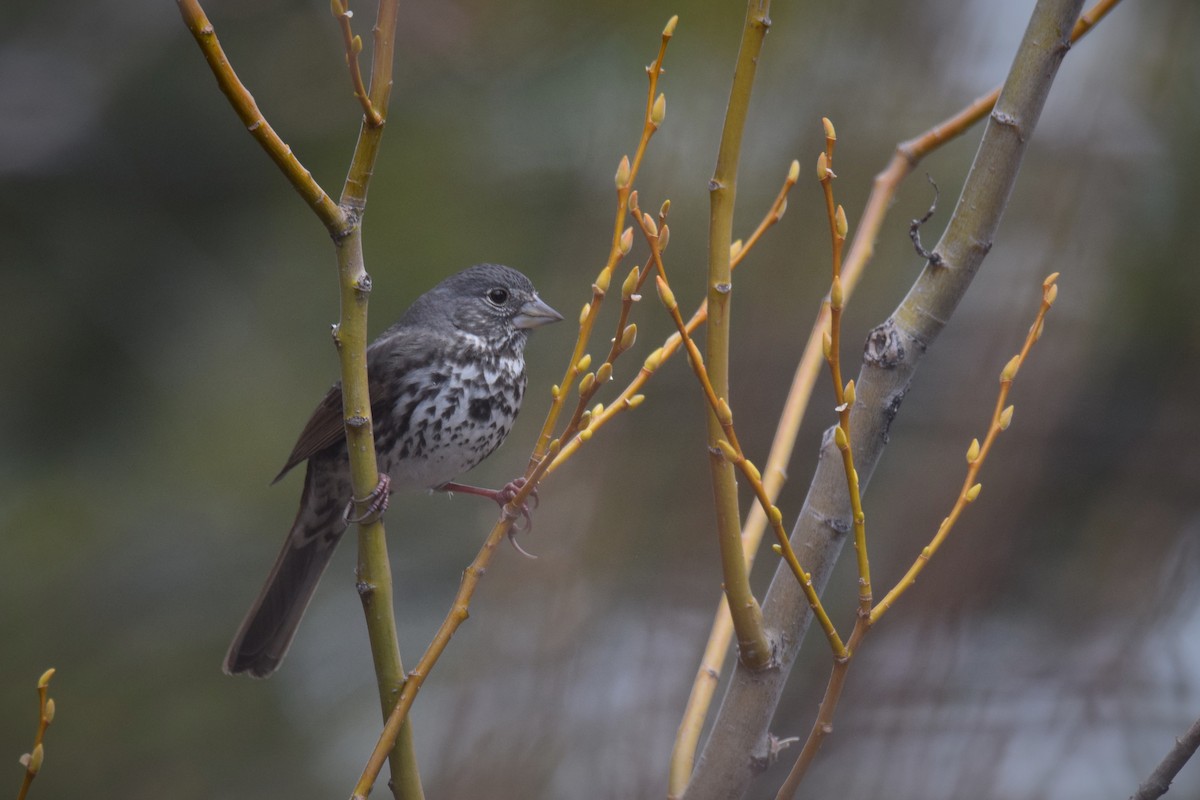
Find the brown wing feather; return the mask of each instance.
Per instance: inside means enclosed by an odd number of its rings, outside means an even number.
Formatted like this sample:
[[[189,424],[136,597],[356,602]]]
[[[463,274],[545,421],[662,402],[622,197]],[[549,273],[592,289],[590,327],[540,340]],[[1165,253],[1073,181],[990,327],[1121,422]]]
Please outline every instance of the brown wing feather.
[[[271,483],[277,482],[292,469],[312,456],[337,443],[344,440],[345,432],[342,403],[341,386],[339,382],[331,388],[317,406],[298,438],[284,466]],[[374,379],[369,379],[369,393],[372,400],[372,417],[377,416],[382,405],[383,385]]]

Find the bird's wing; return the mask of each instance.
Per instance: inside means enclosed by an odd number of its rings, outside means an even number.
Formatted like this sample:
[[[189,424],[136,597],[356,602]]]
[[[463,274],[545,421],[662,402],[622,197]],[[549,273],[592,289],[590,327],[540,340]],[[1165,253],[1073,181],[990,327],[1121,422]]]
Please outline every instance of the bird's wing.
[[[319,403],[297,439],[292,451],[283,467],[272,483],[277,482],[293,468],[319,452],[344,440],[345,432],[342,402],[341,383],[333,386]],[[372,416],[377,418],[384,404],[384,387],[382,381],[369,377],[369,390],[372,403]]]

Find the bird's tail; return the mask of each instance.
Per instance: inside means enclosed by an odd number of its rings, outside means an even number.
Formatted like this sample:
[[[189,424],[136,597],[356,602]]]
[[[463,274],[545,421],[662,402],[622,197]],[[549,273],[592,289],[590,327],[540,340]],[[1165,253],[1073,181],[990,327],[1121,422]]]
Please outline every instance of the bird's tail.
[[[263,588],[244,619],[225,657],[224,670],[229,675],[245,673],[257,678],[267,677],[277,669],[289,649],[303,615],[346,527],[343,508],[337,499],[350,493],[333,490],[330,486],[315,486],[328,473],[319,469],[310,460],[299,511],[287,538]]]

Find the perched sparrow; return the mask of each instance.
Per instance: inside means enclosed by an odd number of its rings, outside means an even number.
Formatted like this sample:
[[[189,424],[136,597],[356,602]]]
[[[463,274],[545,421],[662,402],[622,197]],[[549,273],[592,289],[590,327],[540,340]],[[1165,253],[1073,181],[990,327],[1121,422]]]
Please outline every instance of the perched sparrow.
[[[500,493],[449,483],[492,453],[505,439],[519,410],[526,383],[524,352],[529,330],[563,318],[540,298],[526,276],[505,266],[484,263],[446,279],[416,300],[402,318],[367,348],[367,364],[374,435],[381,478],[380,499],[386,503],[387,488],[457,489],[502,499]],[[270,575],[232,642],[224,664],[225,673],[266,677],[276,670],[285,655],[320,578],[346,528],[352,492],[339,383],[328,392],[305,427],[276,481],[301,462],[308,461],[300,509]]]

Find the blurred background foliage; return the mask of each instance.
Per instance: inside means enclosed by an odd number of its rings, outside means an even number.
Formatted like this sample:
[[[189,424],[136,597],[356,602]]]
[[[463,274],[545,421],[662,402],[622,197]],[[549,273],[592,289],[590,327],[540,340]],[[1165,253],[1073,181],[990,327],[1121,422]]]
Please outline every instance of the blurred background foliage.
[[[219,660],[291,522],[300,480],[266,487],[337,368],[326,327],[337,315],[333,257],[325,234],[229,110],[171,2],[7,3],[0,10],[0,366],[0,640],[0,752],[15,787],[35,723],[35,678],[53,665],[58,713],[34,797],[344,797],[376,736],[378,709],[353,578],[353,543],[339,553],[283,670],[268,683],[225,678]],[[1021,343],[1045,273],[1062,271],[1060,299],[1013,395],[1017,416],[983,473],[984,491],[946,549],[864,650],[809,788],[815,794],[890,798],[1126,796],[1200,710],[1200,526],[1198,126],[1200,5],[1173,0],[1125,3],[1065,60],[994,248],[973,288],[918,375],[866,500],[877,583],[895,580],[944,514],[961,479],[965,446],[987,424],[999,369]],[[702,297],[707,191],[744,7],[737,2],[402,3],[393,108],[365,223],[376,333],[442,275],[490,259],[530,273],[548,301],[573,317],[607,251],[615,164],[637,142],[647,64],[668,16],[682,15],[663,78],[669,110],[640,180],[644,208],[672,199],[672,283],[686,308]],[[698,395],[680,358],[652,381],[645,406],[610,427],[544,486],[526,561],[504,550],[414,710],[419,755],[430,797],[609,798],[663,796],[668,752],[719,589]],[[796,157],[804,167],[787,216],[736,275],[734,398],[742,442],[760,463],[828,273],[826,225],[813,173],[824,114],[838,124],[837,188],[852,223],[894,145],[948,115],[1002,79],[1033,1],[775,3],[742,160],[737,230],[749,233]],[[338,192],[359,123],[335,27],[325,2],[211,0],[206,7],[232,60],[270,120],[327,189]],[[410,664],[425,646],[496,509],[471,497],[397,496],[389,516],[402,648]],[[847,358],[895,305],[920,267],[906,230],[931,200],[920,174],[903,187],[846,323]],[[574,336],[566,325],[538,332],[530,345],[531,393],[510,442],[469,479],[496,486],[519,472]],[[813,639],[772,728],[779,737],[806,733],[827,673],[828,653]],[[779,505],[792,517],[802,502],[821,431],[832,421],[831,392],[821,384]],[[926,241],[936,241],[978,142],[978,129],[924,162],[944,192]],[[843,559],[829,597],[844,624],[852,620],[852,559]],[[654,303],[638,317],[642,355],[671,331]],[[753,795],[770,798],[787,765],[777,765]],[[1180,776],[1179,793],[1200,791],[1200,766]],[[366,40],[374,9],[363,5],[354,22]],[[767,553],[754,578],[764,588],[775,560]]]

